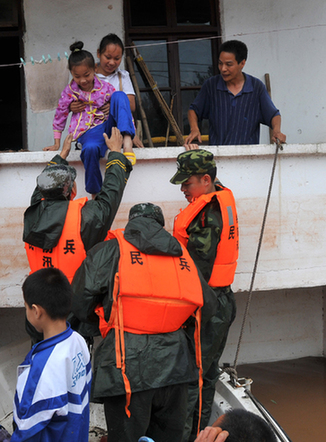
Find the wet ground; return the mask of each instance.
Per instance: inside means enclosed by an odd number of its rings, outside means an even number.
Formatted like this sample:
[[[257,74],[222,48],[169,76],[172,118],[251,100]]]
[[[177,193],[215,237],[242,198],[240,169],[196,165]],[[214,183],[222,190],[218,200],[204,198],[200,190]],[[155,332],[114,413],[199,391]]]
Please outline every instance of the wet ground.
[[[268,363],[247,364],[237,367],[238,377],[250,377],[253,381],[251,390],[253,394],[268,410],[283,428],[293,442],[326,442],[326,358],[309,357],[294,360]]]

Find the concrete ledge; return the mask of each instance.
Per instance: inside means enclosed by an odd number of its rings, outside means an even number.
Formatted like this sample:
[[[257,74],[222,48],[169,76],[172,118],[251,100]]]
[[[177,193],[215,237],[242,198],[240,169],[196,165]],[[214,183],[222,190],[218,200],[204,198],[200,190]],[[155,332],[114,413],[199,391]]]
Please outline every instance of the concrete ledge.
[[[325,227],[326,187],[326,144],[303,145],[286,145],[278,157],[263,241],[253,290],[275,290],[326,285],[326,231]],[[232,189],[237,203],[240,231],[240,255],[233,289],[237,292],[245,291],[249,288],[266,201],[275,150],[274,145],[257,145],[253,146],[236,146],[208,147],[217,156],[218,176],[223,184]],[[29,272],[28,264],[22,240],[23,214],[29,204],[37,177],[47,162],[54,156],[54,152],[0,153],[1,216],[0,221],[0,307],[17,307],[22,305],[21,284]],[[130,207],[136,203],[149,201],[161,206],[165,217],[167,231],[172,231],[174,216],[188,204],[178,186],[172,185],[169,181],[176,171],[176,157],[184,147],[135,149],[138,160],[127,184],[120,207],[112,227],[121,228],[126,224]],[[77,197],[87,196],[84,190],[84,169],[79,157],[80,152],[73,151],[67,159],[77,168]],[[104,174],[105,159],[100,164]]]
[[[211,151],[216,158],[223,157],[248,157],[252,156],[267,157],[275,154],[275,145],[269,145],[253,145],[231,146],[201,146],[201,148]],[[56,152],[32,151],[34,152],[4,152],[0,153],[0,165],[11,164],[46,163],[54,156]],[[137,160],[171,159],[176,158],[178,154],[184,151],[184,147],[160,147],[158,148],[152,148],[134,149]],[[314,155],[326,155],[326,143],[318,143],[316,144],[287,144],[283,146],[283,150],[279,152],[283,156]],[[80,151],[71,151],[68,160],[73,162],[80,161]]]

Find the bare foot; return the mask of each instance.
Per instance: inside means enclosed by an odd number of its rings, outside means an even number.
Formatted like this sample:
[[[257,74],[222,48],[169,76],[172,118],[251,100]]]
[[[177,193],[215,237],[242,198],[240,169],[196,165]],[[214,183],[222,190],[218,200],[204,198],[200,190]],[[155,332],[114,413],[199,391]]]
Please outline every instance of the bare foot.
[[[133,152],[132,145],[133,147],[133,143],[132,139],[130,135],[124,135],[123,140],[123,151],[126,152]]]

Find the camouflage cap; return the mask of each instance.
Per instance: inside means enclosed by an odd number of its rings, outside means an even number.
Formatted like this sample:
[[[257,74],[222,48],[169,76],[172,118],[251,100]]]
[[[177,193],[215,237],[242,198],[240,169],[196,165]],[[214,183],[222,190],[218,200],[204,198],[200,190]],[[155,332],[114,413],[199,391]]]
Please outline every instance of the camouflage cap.
[[[170,182],[173,184],[181,184],[187,180],[193,175],[198,174],[205,174],[210,170],[216,167],[213,154],[211,152],[201,149],[197,149],[193,150],[187,151],[178,155],[177,160],[177,166],[178,170],[175,175],[171,178]]]
[[[131,220],[137,217],[146,217],[155,219],[158,223],[164,226],[165,223],[163,214],[162,209],[158,206],[148,202],[147,203],[143,203],[137,204],[132,207],[131,208],[129,214],[129,220]]]
[[[75,168],[71,166],[59,164],[60,165],[52,165],[47,167],[37,178],[37,186],[43,197],[49,199],[55,199],[63,196],[67,198],[71,193],[72,188],[77,174]]]

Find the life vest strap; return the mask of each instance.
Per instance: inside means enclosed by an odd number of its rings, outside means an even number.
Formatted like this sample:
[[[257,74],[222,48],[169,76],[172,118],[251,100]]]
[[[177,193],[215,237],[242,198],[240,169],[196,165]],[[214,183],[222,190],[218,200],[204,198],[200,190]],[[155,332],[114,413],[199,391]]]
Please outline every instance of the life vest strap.
[[[118,300],[118,331],[115,327],[116,333],[120,336],[119,347],[121,344],[121,354],[116,353],[116,358],[120,357],[120,361],[121,371],[123,377],[126,394],[126,400],[125,411],[129,419],[131,415],[129,408],[131,397],[131,388],[129,380],[126,374],[125,353],[125,342],[124,338],[123,319],[123,306],[120,297]],[[117,345],[116,350],[117,352]]]
[[[196,364],[199,370],[199,414],[198,421],[197,436],[199,435],[200,429],[201,416],[202,408],[202,400],[203,378],[202,358],[201,345],[201,339],[200,335],[201,325],[201,307],[195,313],[195,332],[194,336],[196,352]]]
[[[129,409],[131,398],[131,389],[130,382],[126,374],[126,362],[125,343],[124,332],[123,309],[123,304],[122,299],[119,295],[119,273],[117,272],[114,279],[113,296],[113,300],[110,318],[106,323],[103,305],[100,304],[96,307],[95,312],[99,317],[101,335],[104,339],[111,328],[114,328],[115,332],[116,367],[121,370],[126,393],[126,400],[125,411],[128,417],[132,416]],[[196,364],[199,370],[199,415],[198,432],[200,427],[200,423],[202,406],[202,395],[203,379],[202,358],[200,338],[201,320],[201,308],[198,308],[193,315],[195,318],[195,331],[194,336],[196,352]]]

